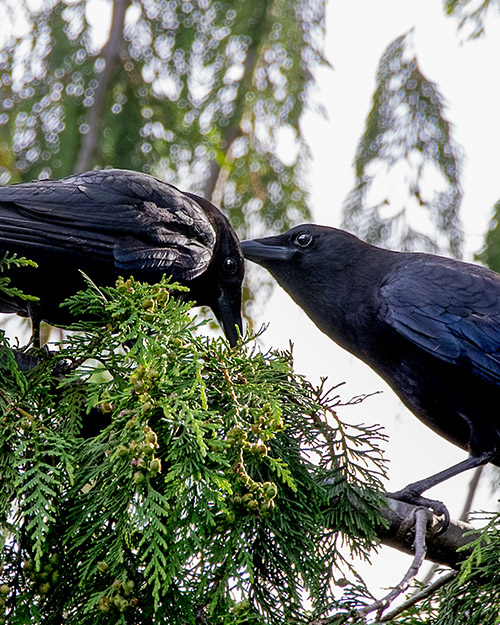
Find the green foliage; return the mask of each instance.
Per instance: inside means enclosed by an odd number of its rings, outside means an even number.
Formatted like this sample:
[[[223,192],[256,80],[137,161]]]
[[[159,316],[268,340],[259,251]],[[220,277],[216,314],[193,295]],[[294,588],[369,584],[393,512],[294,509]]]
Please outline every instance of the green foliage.
[[[353,553],[366,553],[375,539],[382,463],[378,446],[381,436],[377,428],[347,428],[334,416],[337,399],[293,372],[291,353],[259,350],[251,337],[231,350],[223,338],[212,340],[201,335],[199,320],[190,316],[189,306],[173,298],[178,287],[165,281],[153,286],[120,279],[115,287],[98,289],[91,284],[67,303],[78,316],[84,311],[88,320],[75,322],[74,331],[49,355],[39,354],[37,367],[22,372],[5,337],[1,347],[0,517],[1,553],[0,602],[4,623],[74,623],[80,625],[106,623],[280,623],[304,620],[309,613],[303,602],[309,596],[318,615],[331,603],[332,583],[344,561],[339,544],[346,541]]]
[[[500,201],[495,204],[493,211],[493,216],[487,233],[485,238],[485,242],[482,251],[477,255],[477,259],[494,271],[500,272],[500,229],[499,225],[500,207]]]
[[[29,267],[37,268],[37,264],[33,261],[23,257],[19,257],[14,253],[11,254],[6,251],[0,259],[0,274],[8,271],[12,268]],[[26,301],[37,301],[39,298],[22,292],[21,290],[11,285],[11,277],[4,275],[0,275],[0,292],[4,294],[9,298],[16,297]]]
[[[444,0],[444,7],[446,12],[450,15],[457,18],[460,29],[470,30],[468,37],[472,39],[477,38],[483,35],[485,31],[485,22],[489,9],[498,9],[499,5],[498,0],[482,0],[479,2],[473,2],[470,0]]]
[[[480,536],[468,548],[472,548],[472,552],[462,565],[460,573],[451,584],[447,585],[440,594],[440,608],[435,625],[498,625],[500,618],[500,573],[498,565],[498,561],[500,550],[500,514],[497,513],[484,520],[488,521]]]
[[[408,34],[395,40],[387,49],[380,62],[372,109],[367,120],[365,132],[358,146],[355,164],[357,181],[344,206],[344,225],[367,241],[384,244],[405,250],[443,251],[457,257],[461,254],[462,238],[458,214],[461,197],[459,181],[459,151],[451,136],[451,126],[445,118],[442,98],[434,84],[424,77],[410,48]]]

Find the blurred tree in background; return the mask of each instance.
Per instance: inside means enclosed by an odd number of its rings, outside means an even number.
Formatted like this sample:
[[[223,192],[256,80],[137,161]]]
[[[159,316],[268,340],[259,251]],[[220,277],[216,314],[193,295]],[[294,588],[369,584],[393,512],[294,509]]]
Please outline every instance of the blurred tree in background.
[[[208,198],[223,208],[242,238],[283,229],[309,217],[303,176],[308,152],[298,123],[309,101],[315,67],[325,62],[321,52],[324,23],[324,0],[303,0],[291,3],[286,0],[42,0],[36,2],[1,0],[4,27],[0,56],[0,184],[43,177],[59,177],[98,166],[111,166],[145,171]],[[290,146],[285,161],[278,155],[278,143],[285,138]]]
[[[304,176],[309,156],[299,122],[311,99],[315,68],[326,63],[323,54],[325,0],[194,0],[0,0],[5,20],[0,37],[0,184],[43,177],[58,177],[95,167],[113,166],[146,171],[206,197],[224,209],[241,238],[280,231],[310,217]],[[455,144],[439,88],[421,74],[409,32],[389,45],[380,62],[373,104],[355,159],[356,182],[344,205],[344,226],[368,241],[402,249],[425,249],[460,257],[462,241],[460,219],[460,148]],[[471,37],[481,36],[492,1],[446,0],[443,7]]]
[[[478,255],[478,260],[495,271],[500,272],[500,226],[499,222],[500,214],[500,201],[498,201],[493,208],[493,217],[488,231],[486,235],[484,247]]]
[[[461,202],[461,163],[463,155],[453,136],[453,126],[447,118],[444,100],[438,86],[422,74],[413,46],[411,30],[389,44],[379,63],[372,106],[354,159],[355,183],[343,205],[343,226],[366,241],[395,249],[425,251],[440,253],[458,258],[462,255],[463,233],[459,214]],[[484,35],[486,18],[489,12],[500,8],[497,0],[487,0],[478,3],[473,0],[444,0],[443,6],[446,13],[455,18],[466,39],[474,39]],[[492,219],[483,250],[476,258],[496,271],[500,271],[500,202],[493,207]]]
[[[474,0],[445,0],[443,2],[446,13],[454,17],[458,20],[458,27],[466,31],[468,38],[474,39],[482,36],[485,32],[485,20],[491,8],[498,11],[499,7],[498,0],[483,0],[479,3]]]
[[[0,184],[43,177],[58,177],[95,167],[113,166],[145,171],[207,197],[223,208],[242,238],[285,229],[310,217],[304,184],[308,153],[299,122],[311,99],[315,68],[326,62],[322,54],[325,0],[193,1],[167,0],[1,0],[6,18],[0,53]],[[344,205],[344,226],[368,241],[402,249],[425,249],[460,257],[462,240],[460,222],[460,148],[455,144],[438,87],[420,73],[409,32],[389,45],[381,60],[372,107],[355,159],[356,182]],[[471,36],[480,36],[490,2],[472,10],[468,1],[445,2],[445,10],[458,18],[460,27],[471,25]],[[266,292],[263,274],[258,272],[258,285],[252,272],[253,290]]]
[[[462,239],[459,212],[461,199],[460,184],[460,150],[453,140],[451,126],[445,117],[443,99],[435,85],[423,76],[412,48],[411,33],[400,37],[390,44],[383,55],[379,65],[372,108],[367,119],[365,131],[359,143],[355,159],[355,185],[344,204],[344,226],[369,242],[407,251],[421,250],[461,257]]]

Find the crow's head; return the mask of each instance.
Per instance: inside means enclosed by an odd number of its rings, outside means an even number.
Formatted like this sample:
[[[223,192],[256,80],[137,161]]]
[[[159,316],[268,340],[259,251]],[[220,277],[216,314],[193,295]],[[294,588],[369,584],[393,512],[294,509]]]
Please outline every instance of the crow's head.
[[[368,287],[370,283],[370,270],[367,266],[367,251],[372,247],[347,232],[333,228],[309,224],[303,224],[276,236],[244,241],[241,245],[245,258],[261,265],[266,268],[293,299],[323,331],[331,330],[333,322],[338,328],[342,326],[345,312],[353,309],[352,296],[365,291],[360,281],[366,274]]]
[[[309,288],[319,282],[323,283],[335,280],[335,275],[347,268],[360,256],[364,244],[353,235],[338,229],[310,224],[303,224],[276,236],[244,241],[240,244],[245,258],[264,266],[290,294],[295,294],[298,289],[307,292]]]
[[[214,312],[231,346],[235,346],[238,336],[237,328],[242,332],[241,306],[242,288],[242,283],[244,275],[244,261],[238,237],[227,219],[218,209],[205,199],[191,194],[187,194],[198,202],[211,222],[216,234],[216,240],[209,266],[203,274],[191,281],[190,286],[193,296],[199,304],[209,306]]]

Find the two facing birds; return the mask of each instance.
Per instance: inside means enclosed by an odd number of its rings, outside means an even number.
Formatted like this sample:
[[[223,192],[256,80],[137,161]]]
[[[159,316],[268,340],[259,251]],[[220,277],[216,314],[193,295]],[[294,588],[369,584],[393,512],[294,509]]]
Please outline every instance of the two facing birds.
[[[244,274],[243,257],[263,265],[327,336],[362,360],[384,378],[410,410],[429,427],[470,454],[467,460],[393,494],[396,498],[430,507],[438,514],[449,515],[442,504],[422,497],[423,491],[467,469],[491,462],[500,466],[500,276],[482,267],[429,254],[394,252],[367,244],[347,232],[306,223],[277,236],[240,243],[225,215],[204,198],[180,190],[147,174],[111,169],[77,174],[58,181],[43,180],[0,188],[0,251],[16,252],[35,261],[39,268],[18,268],[12,273],[12,284],[40,300],[32,304],[0,294],[0,312],[30,315],[35,328],[42,319],[54,325],[67,325],[72,321],[67,308],[60,308],[60,303],[83,286],[80,269],[98,284],[112,284],[119,274],[154,283],[165,273],[190,288],[189,299],[211,307],[232,346],[241,330],[241,286]]]

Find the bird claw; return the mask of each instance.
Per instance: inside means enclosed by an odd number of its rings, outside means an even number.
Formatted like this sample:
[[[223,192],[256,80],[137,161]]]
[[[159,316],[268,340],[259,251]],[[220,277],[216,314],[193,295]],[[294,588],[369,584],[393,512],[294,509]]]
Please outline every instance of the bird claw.
[[[389,498],[430,509],[434,515],[442,518],[435,527],[433,532],[436,536],[445,532],[449,525],[451,519],[450,514],[445,504],[437,500],[433,500],[422,496],[419,492],[412,489],[411,485],[401,490],[393,493],[386,494]]]

